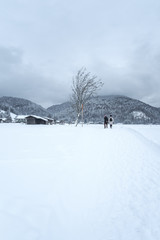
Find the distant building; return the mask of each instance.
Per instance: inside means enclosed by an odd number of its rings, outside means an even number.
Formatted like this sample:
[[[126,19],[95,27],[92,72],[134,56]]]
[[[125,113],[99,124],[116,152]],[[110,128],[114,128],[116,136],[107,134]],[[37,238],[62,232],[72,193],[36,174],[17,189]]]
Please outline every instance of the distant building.
[[[46,117],[44,118],[49,122],[47,123],[51,125],[55,123],[54,119]]]
[[[31,115],[30,115],[26,117],[27,124],[48,124],[48,120],[39,116]]]
[[[14,120],[15,123],[26,123],[27,122],[26,117],[29,115],[17,115]]]

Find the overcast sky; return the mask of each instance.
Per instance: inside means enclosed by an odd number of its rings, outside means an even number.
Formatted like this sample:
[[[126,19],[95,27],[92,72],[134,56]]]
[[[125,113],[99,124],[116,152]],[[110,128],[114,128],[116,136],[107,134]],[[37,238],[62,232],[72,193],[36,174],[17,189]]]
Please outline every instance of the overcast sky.
[[[160,0],[154,0],[75,0],[0,0],[0,96],[9,96],[26,98],[39,104],[46,107],[68,100],[71,93],[72,78],[81,67],[86,67],[88,71],[98,76],[104,83],[103,89],[98,94],[108,95],[109,94],[119,94],[138,99],[155,106],[160,107]]]

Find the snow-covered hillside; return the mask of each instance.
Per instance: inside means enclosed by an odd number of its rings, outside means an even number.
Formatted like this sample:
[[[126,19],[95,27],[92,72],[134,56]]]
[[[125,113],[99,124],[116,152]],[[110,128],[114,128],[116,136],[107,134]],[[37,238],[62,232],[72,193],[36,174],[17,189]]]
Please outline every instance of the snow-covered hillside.
[[[11,112],[17,115],[27,115],[32,114],[42,116],[48,116],[49,114],[49,112],[41,106],[26,99],[13,97],[9,97],[3,96],[5,97],[0,97],[0,109],[2,109],[6,111],[8,111],[9,108]]]
[[[96,124],[99,123],[103,123],[104,114],[105,115],[109,116],[111,113],[114,117],[115,123],[132,124],[160,124],[160,112],[159,108],[154,107],[137,100],[128,97],[115,95],[108,96],[99,96],[91,98],[89,102],[83,108],[84,112],[83,117],[84,115],[84,122],[87,123],[91,122]],[[17,115],[37,115],[37,116],[53,118],[58,121],[61,121],[67,123],[71,123],[75,122],[76,117],[76,113],[72,107],[71,102],[66,102],[58,105],[54,105],[46,109],[41,106],[26,99],[11,97],[0,97],[0,109],[6,112],[11,112]],[[0,112],[0,117],[4,118],[2,115]]]
[[[6,240],[83,240],[156,240],[160,239],[160,209],[159,205],[160,199],[160,126],[141,125],[137,126],[129,125],[114,125],[113,129],[103,129],[103,125],[84,125],[84,127],[79,126],[76,128],[72,125],[46,125],[48,126],[40,125],[36,126],[15,124],[1,124],[0,129],[1,135],[0,146],[0,239]]]
[[[99,96],[91,98],[88,103],[84,105],[83,111],[84,109],[84,115],[83,113],[85,123],[91,122],[96,123],[103,123],[103,119],[105,114],[108,116],[112,114],[116,123],[133,124],[160,124],[160,112],[158,108],[149,105],[135,99],[123,96],[113,95],[108,96]],[[73,110],[70,103],[68,102],[58,105],[54,105],[48,108],[48,111],[56,118],[60,120],[64,120],[66,122],[73,122],[76,118],[75,112]]]

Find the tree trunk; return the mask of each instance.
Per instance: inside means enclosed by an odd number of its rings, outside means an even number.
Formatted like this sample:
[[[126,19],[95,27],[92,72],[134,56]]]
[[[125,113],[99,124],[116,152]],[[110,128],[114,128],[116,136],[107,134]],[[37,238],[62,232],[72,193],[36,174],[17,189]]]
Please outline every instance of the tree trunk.
[[[77,127],[79,121],[80,113],[78,113],[77,118],[75,122],[75,126]]]

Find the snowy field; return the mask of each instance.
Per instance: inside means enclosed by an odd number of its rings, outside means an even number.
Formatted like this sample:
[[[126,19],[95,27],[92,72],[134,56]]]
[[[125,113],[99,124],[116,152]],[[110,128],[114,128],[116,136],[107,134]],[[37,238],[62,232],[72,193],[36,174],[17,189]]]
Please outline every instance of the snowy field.
[[[128,125],[115,125],[112,129],[103,129],[103,125],[87,125],[75,127],[70,125],[62,126],[45,126],[41,125],[37,126],[33,126],[17,124],[0,124],[0,239],[5,240],[160,240],[160,126]]]

